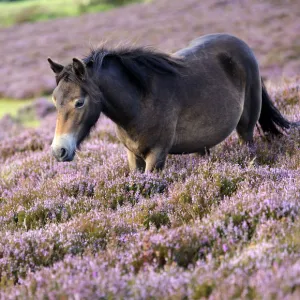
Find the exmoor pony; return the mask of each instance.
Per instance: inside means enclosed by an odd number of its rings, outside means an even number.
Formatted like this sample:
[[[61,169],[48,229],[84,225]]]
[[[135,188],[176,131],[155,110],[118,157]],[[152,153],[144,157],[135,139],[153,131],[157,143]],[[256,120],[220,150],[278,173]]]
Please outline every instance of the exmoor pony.
[[[127,149],[129,166],[131,170],[153,171],[162,169],[168,154],[180,154],[197,152],[203,154],[207,153],[209,149],[226,139],[235,129],[242,140],[248,143],[253,143],[253,134],[255,126],[259,123],[264,133],[271,135],[280,135],[282,131],[300,123],[292,123],[285,119],[272,103],[262,81],[257,61],[252,51],[246,43],[236,37],[226,34],[209,34],[196,39],[187,47],[173,54],[166,54],[145,48],[109,49],[103,48],[91,51],[90,55],[82,59],[73,58],[73,62],[65,66],[48,59],[51,69],[55,72],[57,85],[53,93],[53,100],[57,110],[57,121],[55,134],[52,145],[52,152],[58,161],[73,161],[76,150],[95,124],[102,112],[116,124],[116,131],[119,139]]]

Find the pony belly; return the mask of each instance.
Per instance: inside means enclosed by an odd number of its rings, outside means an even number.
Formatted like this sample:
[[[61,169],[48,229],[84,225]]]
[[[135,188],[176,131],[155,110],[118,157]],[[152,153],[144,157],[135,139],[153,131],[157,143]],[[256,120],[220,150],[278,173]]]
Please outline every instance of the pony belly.
[[[193,131],[192,133],[187,131],[183,134],[177,134],[173,144],[169,152],[171,154],[175,154],[194,153],[198,152],[202,153],[211,148],[215,146],[225,140],[236,128],[237,122],[231,122],[231,125],[228,121],[227,126],[216,129],[211,127],[205,130]]]
[[[191,135],[189,139],[188,140],[186,135],[185,138],[180,138],[177,136],[174,142],[175,142],[169,151],[170,154],[180,154],[189,153],[204,152],[205,150],[210,148],[216,144],[214,142],[213,145],[209,139],[207,139],[203,138],[199,139],[199,136],[194,138]]]
[[[208,147],[190,147],[187,145],[175,145],[177,146],[173,146],[169,151],[169,154],[181,154],[198,153],[205,153],[207,148],[208,149],[210,148]]]
[[[213,143],[209,141],[205,142],[198,140],[200,141],[195,140],[197,141],[189,142],[185,142],[174,144],[169,151],[169,154],[180,154],[199,153],[205,153],[206,151],[214,146],[220,142]],[[221,139],[220,143],[222,141]]]
[[[225,138],[220,140],[221,141],[213,142],[214,143],[210,142],[205,143],[201,141],[194,141],[191,143],[182,143],[173,145],[169,151],[169,154],[179,154],[198,153],[204,153],[209,149],[223,141],[226,137]]]

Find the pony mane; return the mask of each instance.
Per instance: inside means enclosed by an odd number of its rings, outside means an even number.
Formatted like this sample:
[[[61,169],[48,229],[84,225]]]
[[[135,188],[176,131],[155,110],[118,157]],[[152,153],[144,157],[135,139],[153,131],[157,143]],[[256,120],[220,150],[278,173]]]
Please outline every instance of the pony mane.
[[[181,69],[183,68],[184,64],[182,59],[165,53],[159,52],[150,48],[143,47],[135,48],[125,48],[107,49],[103,47],[102,48],[92,49],[89,55],[82,59],[87,68],[91,68],[95,72],[100,72],[106,58],[113,57],[117,58],[133,81],[141,90],[145,94],[150,92],[149,78],[152,73],[166,75],[176,76],[181,74]],[[71,64],[65,66],[61,73],[56,75],[56,80],[57,84],[63,79],[67,81],[71,81],[85,88],[86,84],[75,75]]]
[[[83,60],[86,66],[92,65],[95,70],[100,70],[104,62],[106,57],[114,57],[118,59],[128,74],[133,80],[137,86],[141,88],[143,92],[147,93],[149,90],[149,80],[150,72],[163,75],[167,75],[167,74],[175,76],[181,74],[180,70],[184,66],[182,58],[175,57],[165,53],[159,52],[151,48],[142,47],[136,48],[125,48],[107,49],[103,47],[96,49],[92,49],[90,54],[86,57]]]

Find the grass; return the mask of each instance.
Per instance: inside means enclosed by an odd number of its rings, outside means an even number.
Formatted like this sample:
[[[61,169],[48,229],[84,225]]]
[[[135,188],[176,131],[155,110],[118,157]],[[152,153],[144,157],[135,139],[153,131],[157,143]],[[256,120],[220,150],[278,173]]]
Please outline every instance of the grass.
[[[27,22],[33,22],[51,19],[60,17],[71,16],[76,16],[81,14],[80,7],[80,2],[84,1],[72,0],[68,0],[64,1],[60,0],[52,0],[54,1],[42,0],[39,1],[35,0],[27,0],[29,1],[13,2],[8,2],[0,3],[0,26],[7,27],[16,24]],[[111,8],[111,5],[105,4],[96,6],[98,11],[106,10]]]
[[[0,99],[0,120],[3,116],[8,115],[9,115],[15,119],[18,115],[18,111],[22,108],[31,103],[34,100],[29,99],[25,100],[5,99]],[[36,118],[26,118],[20,122],[26,127],[29,127],[34,128],[38,127],[40,123]]]
[[[5,99],[0,99],[0,118],[7,114],[11,115],[12,117],[16,117],[19,109],[25,106],[31,102],[33,101],[31,100],[23,100]]]
[[[31,119],[33,120],[27,120],[22,122],[23,126],[27,128],[38,128],[40,125],[40,121],[36,119]]]
[[[108,10],[120,5],[126,4],[132,2],[138,2],[138,0],[127,0],[119,1],[115,0],[111,1],[103,0],[41,0],[22,0],[24,1],[8,2],[0,2],[0,27],[8,27],[17,24],[28,22],[34,22],[47,20],[62,17],[77,16],[87,12],[99,12]]]

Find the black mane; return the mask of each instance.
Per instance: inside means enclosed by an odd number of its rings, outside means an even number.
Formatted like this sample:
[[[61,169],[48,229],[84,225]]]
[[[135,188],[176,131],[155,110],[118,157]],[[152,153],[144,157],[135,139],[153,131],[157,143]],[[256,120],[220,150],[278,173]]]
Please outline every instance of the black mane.
[[[106,58],[111,57],[117,58],[123,66],[128,74],[132,78],[136,85],[140,87],[144,92],[148,92],[149,86],[149,77],[151,73],[175,75],[180,75],[180,71],[183,66],[183,61],[180,57],[175,57],[165,53],[159,52],[149,48],[142,47],[138,48],[122,48],[112,49],[100,48],[91,50],[91,53],[82,60],[88,68],[91,67],[96,72],[100,72],[102,66]],[[74,81],[80,84],[77,79],[72,69],[72,65],[68,65],[64,69],[56,78],[58,83],[62,78]]]
[[[115,57],[120,61],[128,74],[134,81],[144,92],[148,92],[149,84],[148,80],[150,71],[159,74],[180,75],[180,70],[183,66],[183,62],[182,59],[174,57],[165,53],[159,52],[149,48],[141,47],[139,48],[122,48],[112,49],[100,48],[91,51],[91,53],[83,60],[87,66],[89,65],[93,65],[94,70],[100,70],[106,57]]]

